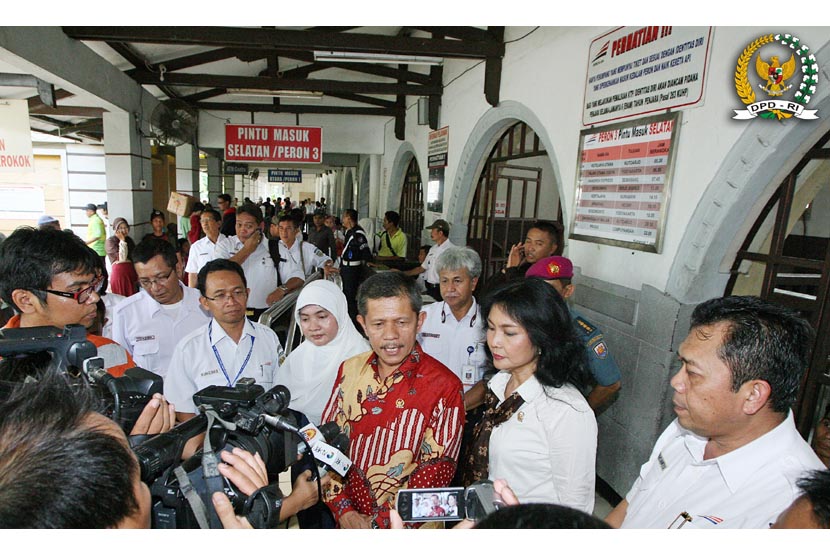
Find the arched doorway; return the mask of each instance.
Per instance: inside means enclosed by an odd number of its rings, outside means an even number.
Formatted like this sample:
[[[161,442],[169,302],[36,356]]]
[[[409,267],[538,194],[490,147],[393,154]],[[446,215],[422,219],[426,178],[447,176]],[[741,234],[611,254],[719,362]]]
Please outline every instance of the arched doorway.
[[[807,153],[780,184],[767,202],[750,230],[733,263],[725,294],[756,295],[798,310],[816,329],[816,339],[807,375],[803,381],[796,409],[796,419],[800,432],[807,437],[830,407],[830,380],[828,360],[830,352],[830,274],[830,132],[827,132]]]
[[[539,137],[527,123],[519,121],[504,131],[493,147],[478,179],[469,216],[466,243],[481,255],[483,266],[483,278],[480,283],[485,283],[505,262],[513,244],[524,241],[526,230],[538,219],[555,220],[562,223],[562,209],[557,189],[545,185],[552,177],[547,153]]]
[[[424,226],[423,184],[416,157],[411,158],[404,176],[399,213],[401,217],[400,227],[407,236],[407,259],[412,260],[417,258],[421,243],[421,236]]]

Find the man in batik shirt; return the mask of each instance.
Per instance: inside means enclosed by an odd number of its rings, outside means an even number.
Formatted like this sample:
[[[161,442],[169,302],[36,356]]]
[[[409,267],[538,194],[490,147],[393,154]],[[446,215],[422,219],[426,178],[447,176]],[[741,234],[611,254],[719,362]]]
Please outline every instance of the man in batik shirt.
[[[398,273],[378,273],[365,281],[358,291],[358,320],[368,337],[372,351],[352,357],[341,364],[331,397],[323,416],[322,422],[335,421],[349,435],[352,466],[345,479],[335,478],[330,484],[325,500],[341,528],[389,528],[389,510],[394,507],[397,491],[402,488],[432,488],[448,486],[455,472],[465,415],[460,379],[440,362],[423,352],[415,338],[425,317],[421,310],[421,300],[414,283]]]

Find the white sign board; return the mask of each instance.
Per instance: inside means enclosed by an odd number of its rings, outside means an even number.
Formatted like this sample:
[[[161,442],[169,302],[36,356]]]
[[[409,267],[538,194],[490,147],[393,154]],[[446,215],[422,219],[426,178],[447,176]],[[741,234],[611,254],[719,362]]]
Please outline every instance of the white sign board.
[[[584,97],[582,123],[586,126],[665,110],[692,106],[702,101],[705,88],[705,79],[712,34],[712,27],[649,26],[645,27],[620,27],[594,39],[590,45]]]
[[[0,172],[34,172],[31,136],[29,121],[28,104],[26,100],[17,100],[8,99],[0,101]]]
[[[680,111],[581,131],[574,216],[570,232],[570,238],[651,252],[660,253],[666,217],[679,129]]]

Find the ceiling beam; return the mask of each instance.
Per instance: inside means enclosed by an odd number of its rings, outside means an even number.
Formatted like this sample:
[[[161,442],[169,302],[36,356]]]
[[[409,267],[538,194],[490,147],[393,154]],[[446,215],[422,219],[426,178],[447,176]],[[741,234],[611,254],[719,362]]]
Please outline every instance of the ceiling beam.
[[[56,106],[55,91],[54,85],[38,78],[33,75],[12,73],[0,73],[0,87],[5,86],[31,88],[37,89],[39,97],[44,104],[52,107]]]
[[[397,116],[397,108],[344,107],[338,106],[294,105],[278,104],[280,105],[266,104],[220,103],[196,103],[195,108],[204,110],[283,113],[310,114],[330,114],[353,115],[382,116]]]
[[[279,90],[320,91],[324,93],[354,93],[400,95],[425,95],[442,93],[440,85],[414,85],[403,83],[384,83],[341,81],[336,80],[288,79],[245,76],[224,76],[201,74],[167,73],[162,81],[159,74],[147,71],[134,73],[134,78],[139,84],[153,85],[188,86],[226,88],[245,88],[265,90]]]
[[[458,39],[469,41],[482,41],[484,42],[491,41],[495,38],[485,30],[474,27],[449,27],[432,26],[428,27],[413,27],[411,28],[431,33],[435,37],[452,37]]]
[[[102,118],[106,109],[98,107],[64,106],[60,105],[55,108],[40,105],[35,108],[29,108],[29,114],[56,116],[76,117],[91,118]]]
[[[486,58],[485,67],[484,92],[485,98],[490,105],[494,107],[498,106],[500,99],[500,86],[502,70],[502,56],[490,56]],[[494,35],[498,41],[502,42],[504,33],[504,27],[489,27],[488,31]]]
[[[129,44],[118,42],[108,42],[107,44],[136,68],[141,68],[150,71],[155,71],[162,75],[162,68],[166,73],[167,69],[163,64],[157,65],[150,64],[146,59]],[[179,98],[179,94],[163,83],[157,85],[161,91],[170,98]]]
[[[123,27],[102,26],[98,27],[62,27],[63,32],[68,36],[78,40],[87,40],[211,46],[262,49],[284,48],[306,50],[330,50],[348,52],[370,52],[390,54],[414,54],[452,58],[471,58],[480,59],[504,55],[504,45],[500,40],[472,41],[377,35],[358,33],[336,33],[320,31],[305,31],[278,29],[224,27]]]
[[[345,93],[331,93],[326,96],[372,105],[388,108],[394,108],[397,104],[394,102],[367,96]]]

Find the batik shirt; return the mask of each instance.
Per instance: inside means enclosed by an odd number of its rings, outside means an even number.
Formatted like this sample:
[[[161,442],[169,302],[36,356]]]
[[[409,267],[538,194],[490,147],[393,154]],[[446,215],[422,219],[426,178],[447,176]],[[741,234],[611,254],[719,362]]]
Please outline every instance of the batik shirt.
[[[352,465],[345,480],[335,475],[325,496],[326,502],[337,520],[351,510],[371,516],[379,528],[389,528],[389,510],[394,507],[397,491],[402,488],[431,488],[448,486],[455,472],[465,414],[460,379],[442,364],[422,351],[417,342],[410,355],[397,370],[384,380],[379,376],[377,356],[372,352],[357,355],[341,363],[330,400],[323,414],[322,422],[335,421],[349,436]]]

